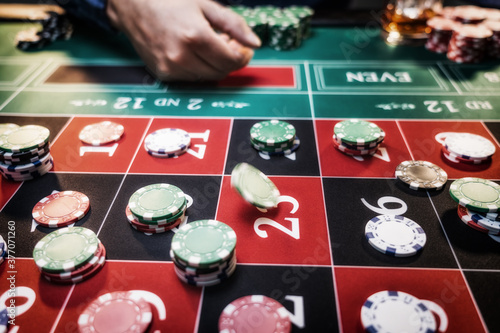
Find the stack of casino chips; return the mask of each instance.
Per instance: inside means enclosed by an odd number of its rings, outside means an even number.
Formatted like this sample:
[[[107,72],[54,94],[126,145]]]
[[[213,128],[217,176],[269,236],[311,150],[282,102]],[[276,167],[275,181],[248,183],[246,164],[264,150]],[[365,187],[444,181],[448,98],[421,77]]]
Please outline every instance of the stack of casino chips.
[[[354,119],[339,122],[334,127],[333,141],[334,147],[343,153],[352,156],[369,156],[375,154],[385,138],[385,133],[379,126],[372,122]]]
[[[431,28],[428,38],[425,45],[426,49],[433,52],[443,54],[448,52],[448,46],[452,37],[454,29],[457,25],[456,21],[447,18],[435,16],[427,21],[427,25]]]
[[[489,45],[489,39],[493,36],[493,32],[484,25],[463,25],[455,27],[453,34],[448,47],[447,58],[458,63],[478,63],[484,60],[484,59],[487,54],[487,48]]]
[[[166,232],[180,225],[184,219],[187,207],[187,202],[186,197],[183,191],[174,185],[162,183],[158,183],[142,187],[133,193],[126,208],[126,213],[127,219],[131,227],[140,232],[147,234],[154,234]]]
[[[301,46],[303,40],[307,38],[311,35],[311,19],[314,13],[311,8],[304,6],[292,6],[284,8],[280,8],[272,6],[259,6],[252,8],[241,6],[234,6],[230,8],[243,17],[247,23],[262,41],[262,45],[267,45],[276,50],[282,51],[295,49]]]
[[[49,139],[50,132],[47,128],[37,125],[33,125],[19,126],[15,124],[0,124],[0,172],[4,178],[15,181],[21,181],[32,180],[45,174],[51,170],[53,165],[53,160],[50,154]]]
[[[62,15],[55,12],[47,12],[45,18],[41,20],[41,30],[38,28],[32,28],[21,31],[16,35],[16,45],[18,49],[23,50],[39,49],[49,45],[56,40],[68,40],[71,36],[73,32],[73,27],[66,15]]]
[[[477,63],[487,59],[498,59],[500,56],[500,10],[496,9],[490,9],[473,6],[459,6],[455,7],[446,7],[436,16],[428,20],[427,24],[430,29],[429,37],[426,43],[426,48],[430,51],[438,53],[446,53],[449,60],[459,63]]]
[[[90,199],[84,194],[77,191],[64,191],[60,192],[55,192],[41,199],[34,207],[32,211],[32,218],[40,225],[49,228],[58,228],[68,226],[77,222],[83,218],[90,211]]]
[[[61,284],[75,284],[89,279],[101,270],[105,263],[106,259],[106,251],[103,245],[99,240],[97,236],[92,230],[81,227],[68,227],[55,230],[44,237],[37,243],[33,251],[33,258],[43,277],[50,282]]]
[[[448,175],[442,168],[437,165],[430,162],[417,160],[418,161],[403,161],[397,166],[395,174],[398,179],[405,184],[412,190],[441,190],[448,180]]]
[[[300,140],[296,135],[296,131],[294,126],[284,121],[277,120],[261,121],[253,125],[250,130],[250,139],[252,147],[261,153],[272,156],[278,156],[289,155],[298,149],[300,145]]]
[[[499,59],[500,57],[500,21],[487,21],[483,24],[492,31],[492,36],[491,36],[488,48],[488,56],[493,59]]]
[[[187,224],[179,229],[172,239],[170,254],[174,264],[174,270],[178,278],[183,282],[192,285],[201,287],[217,285],[226,280],[235,272],[236,266],[236,234],[232,228],[221,222],[214,220],[199,220]]]
[[[269,297],[262,295],[250,295],[236,299],[226,306],[220,315],[218,323],[219,332],[269,332],[290,333],[292,327],[291,320],[288,312],[284,306],[277,301]]]
[[[191,142],[190,134],[181,129],[173,128],[163,128],[151,133],[146,137],[144,147],[148,154],[155,157],[164,158],[169,158],[179,156],[185,153],[189,149]]]
[[[496,150],[495,145],[488,139],[476,134],[468,133],[463,133],[451,132],[446,134],[446,137],[443,142],[442,149],[442,154],[446,160],[452,163],[457,164],[475,165],[482,164],[491,163],[494,154]]]
[[[0,235],[0,265],[4,262],[7,252],[7,245],[3,237],[3,236]]]
[[[95,299],[83,310],[78,319],[78,332],[134,332],[141,333],[147,331],[153,321],[153,314],[152,307],[143,296],[143,292],[139,290],[135,291],[117,291],[108,293],[101,295]]]
[[[488,234],[494,238],[500,235],[500,185],[492,181],[484,179],[471,177],[466,177],[454,181],[450,186],[449,192],[452,198],[459,204],[458,209],[458,215],[461,221],[473,229],[483,233]]]

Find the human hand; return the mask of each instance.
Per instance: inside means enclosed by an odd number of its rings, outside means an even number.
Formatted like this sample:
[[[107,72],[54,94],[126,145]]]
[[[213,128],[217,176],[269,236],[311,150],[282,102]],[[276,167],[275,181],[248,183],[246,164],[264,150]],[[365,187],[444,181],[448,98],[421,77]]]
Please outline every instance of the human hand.
[[[230,10],[210,0],[108,0],[107,14],[112,24],[127,35],[134,47],[149,69],[159,80],[170,81],[180,80],[187,81],[212,80],[220,80],[231,72],[247,65],[253,56],[253,48],[260,47],[260,41],[241,17]]]

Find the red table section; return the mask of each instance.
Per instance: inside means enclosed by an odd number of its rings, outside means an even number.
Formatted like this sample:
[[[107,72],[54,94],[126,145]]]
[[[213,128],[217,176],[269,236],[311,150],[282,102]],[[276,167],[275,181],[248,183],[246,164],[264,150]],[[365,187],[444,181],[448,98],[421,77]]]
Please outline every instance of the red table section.
[[[140,148],[130,170],[130,173],[148,173],[189,174],[222,174],[223,170],[227,147],[231,121],[227,119],[212,119],[208,121],[204,119],[172,118],[155,118],[147,131],[147,135],[159,129],[166,128],[177,128],[185,130],[190,134],[191,140],[191,146],[188,151],[179,157],[169,158],[161,158],[150,156],[144,148],[144,143],[140,141]]]
[[[297,83],[295,69],[291,66],[248,66],[232,73],[224,79],[215,84],[219,87],[234,87],[257,88],[297,88]]]
[[[233,228],[238,236],[237,251],[238,262],[245,263],[320,265],[327,265],[331,264],[326,218],[324,208],[321,182],[319,178],[307,177],[270,177],[281,192],[281,202],[277,208],[264,212],[246,202],[230,185],[230,176],[224,176],[217,214],[217,220],[224,222]]]
[[[335,267],[336,286],[339,302],[342,327],[344,332],[364,332],[360,318],[360,313],[362,306],[367,298],[374,293],[385,290],[401,291],[412,295],[422,300],[429,300],[441,306],[447,314],[449,323],[447,332],[464,332],[463,328],[467,327],[467,332],[482,332],[484,329],[473,299],[460,271],[454,270],[436,270],[403,268],[399,269],[387,268],[347,267]]]
[[[53,143],[51,147],[51,153],[55,162],[53,170],[65,172],[118,172],[122,173],[126,172],[133,158],[138,146],[150,120],[149,118],[109,118],[99,117],[93,118],[79,117],[75,117],[61,133]],[[92,146],[84,143],[79,140],[79,133],[85,126],[94,123],[100,122],[106,120],[112,121],[124,125],[124,133],[121,139],[116,142],[97,147]]]
[[[372,121],[384,130],[386,136],[375,155],[362,157],[355,157],[344,154],[334,147],[333,142],[334,125],[339,121],[329,120],[316,120],[317,139],[321,165],[322,175],[330,177],[382,177],[387,178],[394,177],[394,171],[399,164],[403,161],[412,159],[399,130],[395,121]]]
[[[500,150],[500,147],[483,123],[478,121],[462,122],[430,121],[420,121],[401,121],[399,122],[415,160],[425,160],[434,163],[443,167],[448,174],[449,178],[453,179],[465,177],[478,177],[488,179],[498,179],[500,174],[500,161],[498,157],[494,155],[491,163],[487,163],[478,165],[470,165],[463,163],[454,163],[449,161],[442,155],[441,150],[442,144],[435,138],[448,132],[459,132],[470,133],[482,136],[490,140],[496,147],[497,155]]]

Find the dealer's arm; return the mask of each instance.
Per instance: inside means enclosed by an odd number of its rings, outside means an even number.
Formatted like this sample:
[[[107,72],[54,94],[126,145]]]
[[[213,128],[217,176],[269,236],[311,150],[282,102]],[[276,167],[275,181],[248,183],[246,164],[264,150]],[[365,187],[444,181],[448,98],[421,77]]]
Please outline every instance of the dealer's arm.
[[[247,65],[253,55],[253,48],[260,47],[260,41],[247,25],[243,19],[228,9],[210,0],[68,0],[59,2],[71,14],[87,20],[91,19],[104,28],[115,28],[125,33],[150,71],[160,79],[166,81],[183,80],[187,81],[210,80],[219,80],[231,72]]]

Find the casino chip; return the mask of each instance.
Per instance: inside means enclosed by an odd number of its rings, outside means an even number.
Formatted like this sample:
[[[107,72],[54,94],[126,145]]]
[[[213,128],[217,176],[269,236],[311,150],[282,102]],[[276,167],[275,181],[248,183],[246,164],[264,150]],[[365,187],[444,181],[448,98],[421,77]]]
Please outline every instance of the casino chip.
[[[426,189],[440,190],[446,184],[448,177],[446,172],[438,166],[430,162],[424,161],[404,161],[397,166],[395,174],[397,178],[408,185],[412,190]]]
[[[229,8],[244,18],[247,24],[261,40],[263,45],[267,45],[275,50],[281,51],[292,50],[300,47],[303,41],[311,35],[311,20],[314,12],[310,7],[302,6],[292,6],[281,8],[273,6],[257,6],[253,8],[242,6],[232,6]]]
[[[75,191],[64,191],[60,192],[54,193],[40,200],[34,207],[32,211],[32,217],[37,223],[45,227],[52,228],[64,227],[74,223],[82,219],[90,209],[90,203],[89,199],[85,194]]]
[[[362,325],[367,332],[436,332],[437,328],[436,320],[433,314],[430,310],[422,301],[410,294],[399,291],[390,291],[388,290],[375,293],[368,297],[362,307],[360,313]]]
[[[236,256],[235,252],[236,242],[236,234],[231,227],[221,222],[214,220],[199,220],[187,224],[179,229],[172,239],[170,255],[174,263],[174,270],[178,278],[185,283],[197,286],[210,286],[218,284],[229,278],[234,272],[236,268]]]
[[[98,297],[89,304],[80,315],[78,319],[78,327],[80,332],[103,332],[110,333],[133,332],[146,332],[153,320],[153,313],[150,305],[139,293],[132,291],[118,291],[105,294]]]
[[[151,133],[146,137],[144,146],[149,155],[156,157],[173,157],[183,155],[189,148],[191,143],[191,139],[188,133],[182,129],[170,128],[163,128]]]
[[[375,154],[385,138],[385,132],[377,125],[371,122],[355,119],[338,122],[334,127],[333,144],[336,149],[347,155],[354,156],[369,156]]]
[[[462,206],[481,213],[496,213],[500,212],[500,185],[489,180],[471,177],[457,179],[450,185],[450,189],[449,191],[452,198]]]
[[[124,128],[123,125],[114,122],[108,121],[103,121],[101,122],[87,125],[81,130],[79,134],[79,139],[83,142],[95,146],[99,146],[107,144],[118,141],[122,136],[124,132]]]
[[[159,183],[146,186],[139,189],[133,193],[129,200],[128,206],[133,215],[137,217],[142,223],[155,224],[167,223],[178,218],[177,214],[181,214],[183,210],[185,210],[187,202],[184,192],[174,185],[163,183]]]
[[[454,20],[447,18],[436,16],[428,20],[427,19],[427,24],[431,31],[429,35],[425,45],[426,49],[433,52],[438,53],[444,54],[448,52],[448,46],[450,42],[454,29],[457,24]]]
[[[24,181],[34,179],[43,175],[50,171],[53,166],[53,160],[50,154],[49,141],[50,132],[46,127],[35,125],[28,125],[20,127],[14,124],[0,124],[0,172],[4,178],[14,181]]]
[[[278,333],[286,333],[291,331],[291,321],[287,310],[277,301],[269,297],[262,295],[251,295],[238,298],[226,306],[220,315],[218,324],[219,332],[230,333],[246,332],[251,333],[269,332]]]
[[[463,159],[470,160],[488,160],[495,153],[496,149],[495,145],[489,140],[479,135],[468,133],[449,133],[444,140],[444,148],[452,154]]]
[[[82,282],[94,276],[105,264],[106,251],[103,245],[92,230],[81,227],[71,227],[58,229],[48,234],[37,243],[33,251],[33,257],[35,262],[43,277],[50,282],[62,284],[69,284]]]
[[[255,206],[261,208],[270,208],[277,207],[280,193],[274,183],[264,174],[261,171],[247,163],[239,163],[234,168],[231,174],[231,185],[246,201]]]
[[[480,232],[483,233],[495,236],[500,235],[500,233],[495,231],[492,231],[478,224],[477,221],[478,218],[474,212],[464,207],[459,205],[458,208],[457,212],[460,219],[460,220],[468,226],[475,230]]]
[[[298,149],[300,145],[300,141],[296,134],[296,130],[294,126],[284,121],[276,120],[272,120],[268,121],[263,121],[253,125],[250,130],[250,140],[252,147],[261,153],[271,156],[278,156],[289,155]]]
[[[403,216],[391,215],[380,215],[370,220],[365,227],[365,235],[370,245],[379,251],[390,256],[405,257],[414,255],[421,251],[425,245],[426,241],[426,235],[423,229],[415,222]]]
[[[1,303],[3,304],[0,304],[0,333],[6,333],[9,325],[9,320],[7,308],[6,309],[5,304]]]

